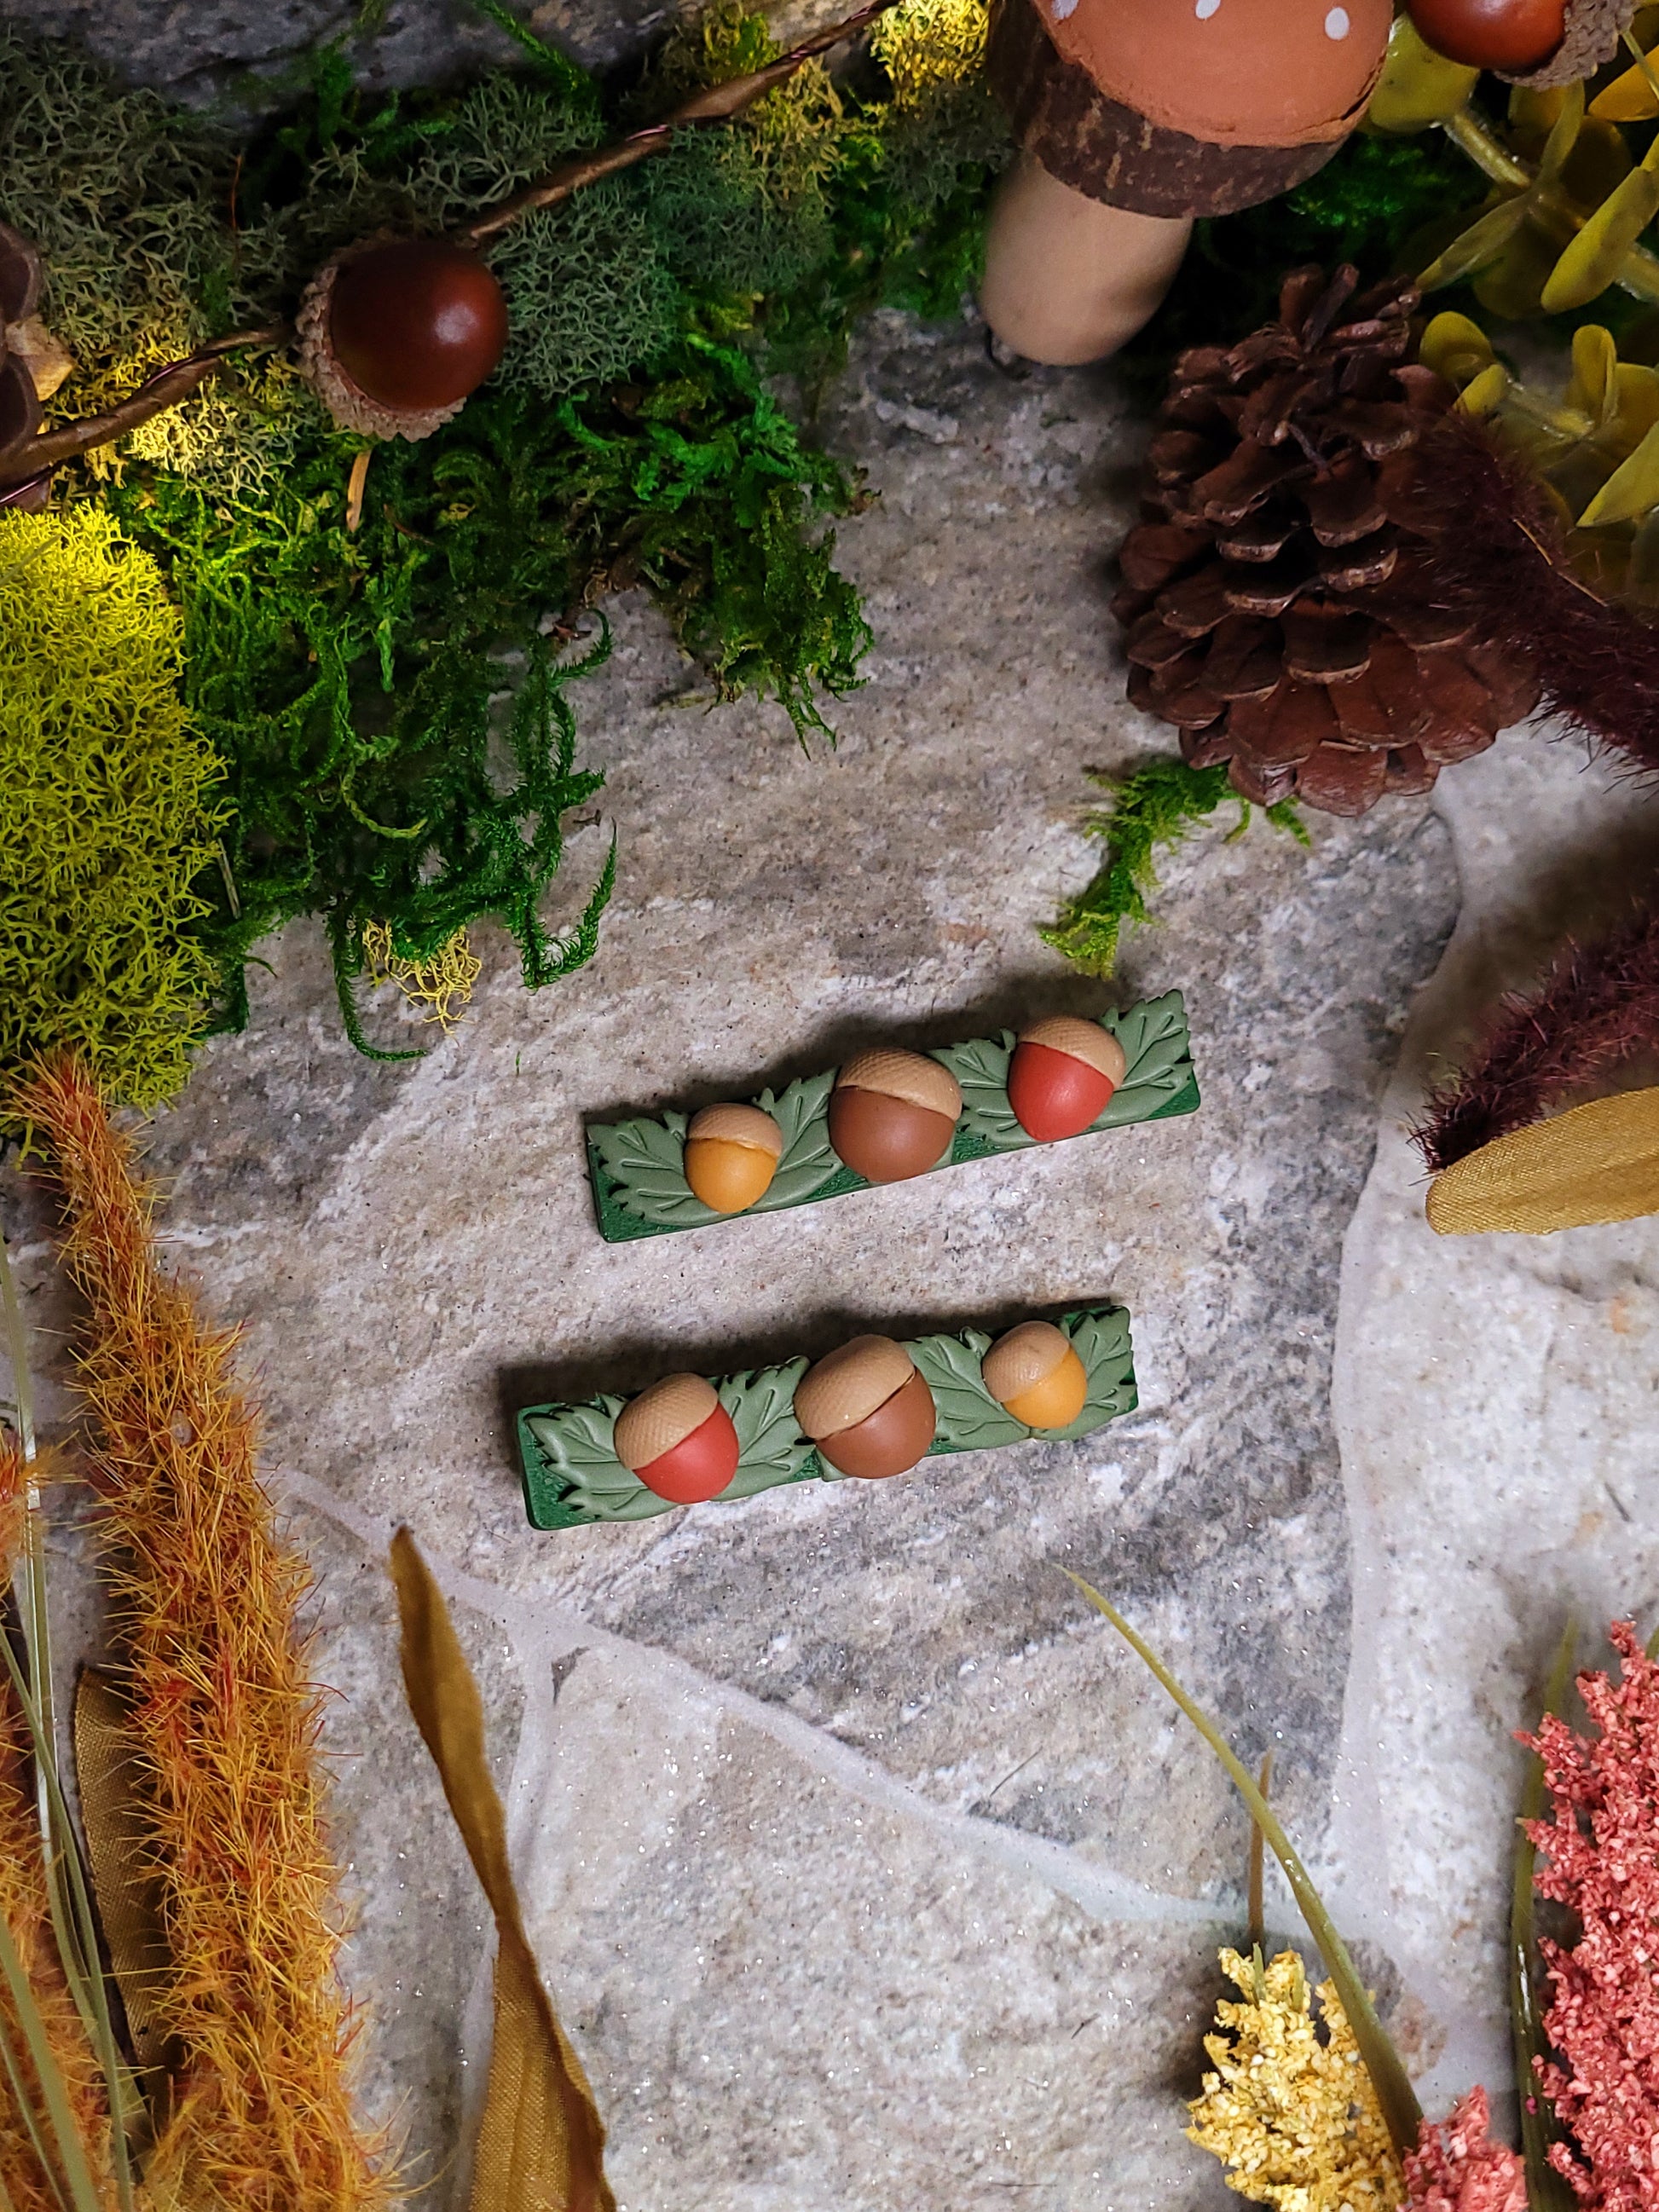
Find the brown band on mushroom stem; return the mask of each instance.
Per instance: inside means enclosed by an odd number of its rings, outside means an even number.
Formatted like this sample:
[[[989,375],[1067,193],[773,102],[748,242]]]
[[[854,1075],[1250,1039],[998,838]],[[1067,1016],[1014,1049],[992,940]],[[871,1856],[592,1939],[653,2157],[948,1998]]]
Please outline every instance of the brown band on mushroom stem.
[[[1219,145],[1162,126],[1103,92],[1080,66],[1060,57],[1031,0],[995,0],[988,56],[988,72],[993,90],[1008,114],[1020,144],[1059,180],[1096,199],[1144,215],[1179,218],[1229,214],[1274,197],[1316,173],[1337,151],[1340,137],[1288,147]]]
[[[162,367],[120,404],[106,412],[25,441],[0,453],[0,487],[17,483],[116,440],[187,398],[237,349],[277,344],[288,335],[287,325],[278,324],[218,339],[185,360]]]
[[[679,127],[729,120],[793,75],[805,63],[862,30],[894,4],[896,0],[871,0],[854,15],[812,35],[760,70],[700,91],[668,116],[611,145],[573,155],[544,176],[453,234],[460,241],[477,244],[496,234],[526,214],[562,201],[576,191],[665,149]]]

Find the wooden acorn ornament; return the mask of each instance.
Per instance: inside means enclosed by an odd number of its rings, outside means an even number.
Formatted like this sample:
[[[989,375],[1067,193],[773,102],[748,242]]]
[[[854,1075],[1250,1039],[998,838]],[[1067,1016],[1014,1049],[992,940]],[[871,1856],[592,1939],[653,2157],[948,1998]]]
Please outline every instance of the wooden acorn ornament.
[[[1470,67],[1492,70],[1508,81],[1537,89],[1553,88],[1588,78],[1613,57],[1638,11],[1638,0],[1407,0],[1406,13],[1423,40],[1445,58]]]
[[[829,1132],[833,1150],[843,1164],[876,1185],[910,1179],[938,1166],[951,1146],[963,1105],[961,1087],[950,1071],[929,1056],[897,1049],[877,1049],[856,1056],[839,1071],[829,1105]]]
[[[1082,1413],[1088,1394],[1088,1376],[1066,1335],[1051,1323],[1032,1321],[1019,1324],[994,1344],[981,1364],[985,1388],[1013,1419],[1035,1430],[1058,1430],[1070,1426]]]
[[[1011,1060],[1007,1083],[1009,1103],[1020,1125],[1038,1142],[1055,1141],[1080,1134],[1092,1125],[1109,1102],[1127,1071],[1126,1055],[1119,1041],[1097,1023],[1070,1017],[1054,1017],[1039,1022],[1021,1033]]]
[[[712,1385],[700,1376],[679,1373],[661,1379],[625,1406],[615,1419],[614,1448],[617,1457],[651,1492],[677,1504],[706,1502],[724,1491],[736,1473],[741,1449],[734,1425]]]
[[[1012,118],[1023,155],[1000,190],[988,230],[981,307],[997,337],[1026,357],[1060,364],[1098,358],[1121,344],[1154,311],[1180,263],[1193,218],[1228,213],[1276,196],[1317,171],[1359,120],[1386,54],[1393,0],[995,0],[988,60],[991,86]]]
[[[686,1133],[684,1162],[686,1180],[696,1197],[715,1212],[727,1215],[740,1212],[755,1204],[769,1188],[783,1150],[783,1135],[775,1120],[762,1109],[746,1104],[724,1103],[703,1109],[692,1118]]]
[[[929,1386],[903,1348],[890,1338],[871,1334],[852,1339],[810,1368],[794,1390],[793,1407],[798,1425],[826,1462],[845,1475],[881,1480],[908,1471],[926,1455],[937,1432],[937,1408]]]

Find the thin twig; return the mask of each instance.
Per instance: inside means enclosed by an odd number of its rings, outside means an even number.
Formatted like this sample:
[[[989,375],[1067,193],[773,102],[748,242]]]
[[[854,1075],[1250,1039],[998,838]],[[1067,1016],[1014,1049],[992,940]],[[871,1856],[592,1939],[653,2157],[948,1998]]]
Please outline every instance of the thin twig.
[[[729,120],[793,75],[804,64],[865,28],[895,3],[895,0],[869,0],[854,15],[812,35],[761,70],[703,89],[659,122],[645,127],[610,145],[571,156],[538,181],[514,194],[453,234],[460,241],[476,246],[492,237],[528,213],[558,204],[582,188],[665,149],[681,128]]]
[[[1265,1838],[1260,1824],[1253,1816],[1249,1860],[1248,1909],[1248,1942],[1253,1952],[1265,1948]],[[1272,1750],[1267,1751],[1261,1761],[1259,1787],[1263,1801],[1269,1797],[1273,1760]]]

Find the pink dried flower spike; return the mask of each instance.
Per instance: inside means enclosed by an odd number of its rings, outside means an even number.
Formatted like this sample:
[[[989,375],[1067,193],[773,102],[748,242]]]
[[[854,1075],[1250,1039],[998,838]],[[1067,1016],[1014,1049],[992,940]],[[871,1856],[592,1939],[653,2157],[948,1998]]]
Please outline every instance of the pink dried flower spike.
[[[1490,2109],[1486,2088],[1478,2086],[1460,2100],[1447,2121],[1438,2125],[1424,2120],[1417,2149],[1404,2157],[1408,2212],[1528,2212],[1524,2164],[1514,2150],[1490,2139]]]
[[[1544,2027],[1560,2062],[1538,2064],[1539,2081],[1572,2141],[1553,2144],[1549,2157],[1582,2204],[1600,2212],[1659,2212],[1659,1668],[1646,1657],[1631,1623],[1616,1623],[1608,1636],[1622,1662],[1622,1680],[1616,1685],[1601,1670],[1581,1674],[1577,1686],[1600,1736],[1582,1738],[1556,1716],[1546,1717],[1535,1736],[1520,1738],[1542,1759],[1553,1818],[1526,1824],[1545,1859],[1535,1875],[1538,1893],[1571,1908],[1583,1929],[1573,1947],[1540,1942],[1552,1987]]]

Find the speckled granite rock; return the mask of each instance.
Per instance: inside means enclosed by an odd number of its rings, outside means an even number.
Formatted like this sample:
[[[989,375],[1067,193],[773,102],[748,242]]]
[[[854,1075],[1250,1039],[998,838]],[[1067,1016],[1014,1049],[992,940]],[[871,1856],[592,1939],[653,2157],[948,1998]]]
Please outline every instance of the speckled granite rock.
[[[280,88],[321,46],[342,40],[362,81],[373,85],[431,84],[511,59],[519,51],[513,40],[463,0],[186,0],[171,6],[144,0],[3,0],[0,20],[30,24],[47,35],[73,40],[138,83],[165,87],[194,104],[228,96],[239,106],[258,103],[261,79]],[[686,6],[669,0],[513,0],[514,11],[538,34],[592,68],[612,64],[651,44]],[[831,21],[854,7],[838,8],[835,0],[797,0],[774,11],[781,33]]]
[[[1213,1940],[1236,1929],[1247,1829],[1220,1777],[1059,1571],[1070,1565],[1114,1591],[1252,1754],[1277,1749],[1279,1801],[1316,1857],[1325,1838],[1349,1659],[1349,1529],[1329,1402],[1340,1256],[1413,989],[1435,965],[1455,902],[1446,834],[1419,803],[1316,827],[1310,855],[1259,825],[1238,845],[1207,830],[1171,868],[1161,927],[1127,946],[1123,994],[1186,988],[1206,1104],[1199,1116],[1005,1159],[821,1208],[628,1247],[602,1245],[591,1222],[579,1137],[585,1114],[724,1093],[832,1062],[856,1042],[974,1035],[1028,1012],[1103,1004],[1033,933],[1091,865],[1079,831],[1085,763],[1121,766],[1163,739],[1123,703],[1102,567],[1127,519],[1138,428],[1107,380],[1000,377],[970,331],[927,332],[887,318],[869,332],[825,428],[881,495],[841,540],[878,633],[867,687],[839,709],[840,747],[807,758],[775,709],[707,707],[650,610],[623,604],[613,660],[578,699],[587,756],[609,769],[602,820],[573,838],[562,903],[574,911],[616,824],[622,883],[594,964],[536,1000],[517,987],[510,946],[484,935],[485,981],[460,1032],[412,1068],[367,1063],[343,1043],[318,933],[291,930],[254,976],[252,1027],[205,1050],[185,1097],[152,1131],[171,1246],[218,1314],[246,1316],[273,1472],[323,1570],[321,1671],[349,1692],[331,1718],[342,1851],[362,1905],[353,1980],[388,2020],[369,2063],[373,2102],[400,2115],[432,2208],[458,2203],[457,2088],[485,2022],[482,1917],[400,1705],[380,1555],[397,1520],[414,1525],[485,1650],[534,1932],[611,2123],[619,2196],[630,2212],[856,2212],[900,2202],[925,2212],[1011,2189],[1045,2212],[1224,2203],[1219,2173],[1179,2133],[1214,1988]],[[954,1323],[1108,1292],[1133,1310],[1142,1410],[1090,1442],[955,1459],[890,1486],[814,1486],[634,1527],[538,1536],[524,1524],[507,1419],[526,1399],[825,1346],[852,1325]],[[1396,2016],[1419,2058],[1440,2031],[1411,1994]],[[1381,1946],[1366,1966],[1387,1993],[1401,1984]],[[374,1002],[380,1035],[404,1036],[395,1005]]]

